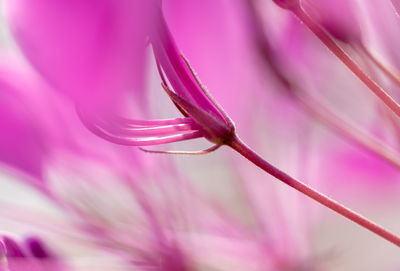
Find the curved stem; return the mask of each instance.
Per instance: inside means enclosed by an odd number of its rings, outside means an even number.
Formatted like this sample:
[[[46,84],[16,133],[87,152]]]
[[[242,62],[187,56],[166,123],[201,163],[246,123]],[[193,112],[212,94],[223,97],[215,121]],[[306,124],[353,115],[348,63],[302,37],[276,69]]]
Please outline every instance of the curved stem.
[[[324,43],[326,47],[342,61],[363,83],[384,103],[398,116],[400,117],[400,105],[383,89],[363,71],[359,65],[353,61],[351,57],[347,54],[344,51],[340,46],[336,44],[329,34],[321,27],[311,19],[309,15],[300,7],[298,7],[291,10],[298,18],[302,22]]]
[[[330,209],[356,223],[399,247],[400,247],[400,237],[390,232],[382,227],[367,219],[352,210],[333,200],[303,183],[295,179],[290,176],[266,161],[256,153],[237,137],[235,137],[230,141],[229,146],[246,158],[251,162],[269,174],[273,176],[282,182],[290,186],[298,191]]]

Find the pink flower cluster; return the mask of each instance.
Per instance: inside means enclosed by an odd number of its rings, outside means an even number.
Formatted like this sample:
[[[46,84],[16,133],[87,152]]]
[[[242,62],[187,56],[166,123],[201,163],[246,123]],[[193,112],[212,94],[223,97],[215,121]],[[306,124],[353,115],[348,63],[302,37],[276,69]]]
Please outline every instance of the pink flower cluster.
[[[400,34],[400,1],[348,0],[326,1],[318,0],[3,0],[5,29],[0,44],[0,211],[0,271],[55,270],[148,270],[171,271],[207,270],[397,270],[400,266],[398,254],[400,237],[398,209],[400,189],[400,103]],[[359,210],[364,216],[346,206]]]

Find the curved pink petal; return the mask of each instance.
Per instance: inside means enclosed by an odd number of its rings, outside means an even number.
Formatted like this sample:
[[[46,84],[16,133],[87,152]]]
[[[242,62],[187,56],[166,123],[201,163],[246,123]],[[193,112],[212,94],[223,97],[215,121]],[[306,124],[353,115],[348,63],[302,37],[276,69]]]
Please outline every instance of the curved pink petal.
[[[163,2],[163,9],[167,23],[183,54],[190,60],[190,64],[197,73],[199,78],[209,91],[231,118],[237,122],[239,131],[241,127],[241,122],[248,121],[248,117],[243,113],[256,91],[260,90],[259,82],[253,79],[257,76],[250,36],[250,29],[244,27],[244,13],[242,1],[208,0],[200,1],[170,0]],[[181,96],[195,105],[191,100],[176,91]]]
[[[86,118],[85,116],[81,115],[81,119],[87,128],[96,135],[111,142],[122,145],[135,146],[142,146],[163,144],[202,137],[204,134],[191,124],[179,124],[160,126],[154,126],[135,128],[123,127],[119,127],[114,124],[98,122]]]
[[[42,173],[42,164],[44,155],[46,151],[45,145],[39,127],[35,125],[32,108],[27,99],[22,94],[16,82],[29,79],[21,74],[12,72],[11,70],[0,66],[0,157],[0,162],[11,168],[16,169],[36,179],[41,179]]]
[[[144,53],[148,25],[145,21],[151,17],[146,6],[153,1],[134,0],[13,0],[6,2],[6,12],[9,23],[16,40],[23,52],[39,72],[56,88],[64,92],[74,100],[86,108],[103,110],[118,103],[127,92],[135,91],[139,93],[143,93]]]
[[[160,11],[160,18],[157,31],[152,35],[151,40],[155,55],[162,69],[165,73],[173,88],[177,93],[205,110],[213,113],[218,118],[227,123],[226,117],[211,98],[204,90],[197,78],[193,75],[194,71],[191,69],[179,50],[171,33]]]
[[[43,177],[42,171],[46,171],[58,163],[68,166],[82,159],[86,159],[122,174],[132,171],[132,164],[139,168],[145,165],[131,148],[126,148],[107,142],[88,131],[81,122],[76,113],[75,107],[66,99],[51,89],[39,78],[35,72],[18,62],[10,56],[5,57],[0,53],[0,164],[6,169],[12,169],[12,174],[18,174],[19,179],[43,189],[47,183],[47,179]],[[192,125],[186,121],[183,126]],[[169,124],[172,120],[167,120]]]
[[[123,123],[128,126],[136,126],[134,127],[141,126],[147,127],[154,126],[170,125],[179,124],[194,124],[194,120],[188,117],[184,117],[186,118],[165,119],[151,120],[135,120],[131,119],[119,118],[116,121],[120,123]]]

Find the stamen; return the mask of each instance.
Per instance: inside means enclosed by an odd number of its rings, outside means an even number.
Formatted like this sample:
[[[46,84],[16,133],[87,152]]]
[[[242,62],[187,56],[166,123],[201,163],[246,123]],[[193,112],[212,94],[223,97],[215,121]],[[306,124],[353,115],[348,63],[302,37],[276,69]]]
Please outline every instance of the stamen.
[[[290,8],[290,10],[302,23],[306,25],[311,32],[313,32],[316,37],[335,55],[373,92],[379,99],[399,117],[400,117],[400,106],[385,90],[366,74],[360,66],[344,51],[320,25],[312,20],[312,18],[304,11],[300,5]]]
[[[257,30],[256,42],[260,42],[261,49],[267,53],[263,54],[265,62],[270,66],[281,83],[291,91],[292,96],[303,110],[311,117],[325,125],[334,132],[345,139],[362,147],[374,154],[387,161],[396,167],[400,169],[400,154],[389,146],[377,138],[370,135],[341,116],[337,114],[318,100],[314,98],[304,90],[300,88],[298,84],[295,84],[293,79],[281,71],[276,62],[267,38],[265,35],[255,9],[254,0],[249,1],[249,7],[252,17],[253,28]],[[379,62],[380,65],[390,73],[389,77],[393,76],[392,80],[400,80],[400,77],[389,70],[383,63]],[[367,48],[360,44],[361,50],[367,55],[374,58],[374,60],[379,61]],[[394,115],[390,114],[390,119],[395,128],[400,131]],[[358,52],[359,46],[353,48]]]

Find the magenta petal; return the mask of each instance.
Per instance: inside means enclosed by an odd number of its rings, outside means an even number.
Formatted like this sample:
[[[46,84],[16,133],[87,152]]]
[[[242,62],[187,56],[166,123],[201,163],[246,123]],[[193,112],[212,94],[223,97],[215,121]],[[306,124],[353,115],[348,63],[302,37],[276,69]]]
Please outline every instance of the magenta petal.
[[[146,22],[150,16],[144,5],[152,1],[132,0],[14,0],[6,2],[7,16],[13,33],[23,52],[42,75],[52,83],[55,88],[63,91],[75,101],[87,108],[96,109],[112,106],[119,101],[126,92],[135,90],[139,93],[143,91],[144,56],[146,28]]]
[[[198,1],[170,0],[163,2],[163,9],[168,26],[177,44],[188,60],[202,82],[207,88],[212,96],[232,118],[239,123],[241,118],[245,118],[243,109],[246,108],[247,101],[250,97],[249,93],[261,89],[254,79],[257,75],[257,67],[254,62],[252,41],[248,35],[252,32],[244,24],[244,1],[224,1],[206,0]],[[171,83],[171,89],[191,103],[196,104],[178,91]],[[204,111],[211,112],[203,107]],[[166,75],[168,71],[164,70]]]
[[[118,127],[117,126],[116,131],[121,133],[122,134],[132,135],[139,136],[156,136],[175,133],[180,132],[190,131],[194,129],[191,125],[183,124],[178,124],[176,125],[158,126],[152,127],[136,128],[132,128]]]
[[[42,140],[37,129],[31,121],[31,112],[26,108],[28,107],[20,97],[14,94],[12,88],[5,82],[0,79],[0,157],[0,161],[10,167],[20,170],[25,173],[38,179],[40,179],[42,174],[42,162],[44,151],[45,151]]]
[[[93,133],[102,138],[117,144],[132,146],[141,146],[162,144],[169,143],[201,137],[204,134],[198,130],[197,125],[185,118],[179,118],[175,120],[164,120],[146,121],[122,119],[107,122],[107,121],[97,118],[91,118],[87,116],[82,112],[78,112],[83,124]],[[169,124],[180,120],[184,123]],[[158,123],[160,126],[154,126],[154,123]],[[140,124],[140,126],[133,125],[131,124]],[[163,125],[164,122],[168,125]],[[148,123],[147,126],[144,124]]]
[[[141,137],[125,135],[116,134],[110,133],[111,132],[101,128],[102,127],[92,126],[87,124],[88,129],[98,136],[116,144],[132,146],[143,146],[156,145],[176,142],[186,140],[198,138],[204,134],[201,132],[196,130],[178,134],[173,134],[156,137]]]
[[[151,40],[153,47],[154,53],[162,69],[165,73],[173,88],[179,95],[208,112],[212,112],[217,118],[219,118],[225,122],[227,122],[226,117],[207,93],[204,92],[203,87],[198,80],[193,74],[194,73],[185,61],[179,50],[163,16],[160,11],[158,28],[151,38]]]
[[[166,119],[152,120],[135,120],[120,118],[119,117],[117,121],[120,123],[123,123],[128,126],[136,126],[134,127],[141,126],[147,127],[156,126],[161,126],[179,124],[194,124],[194,120],[188,117],[187,117],[185,118]]]

